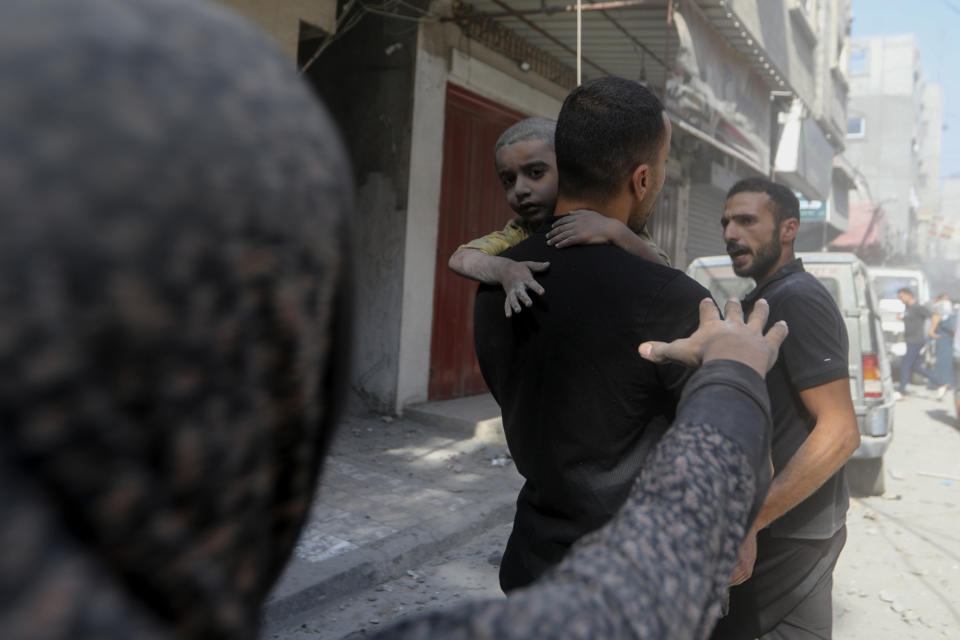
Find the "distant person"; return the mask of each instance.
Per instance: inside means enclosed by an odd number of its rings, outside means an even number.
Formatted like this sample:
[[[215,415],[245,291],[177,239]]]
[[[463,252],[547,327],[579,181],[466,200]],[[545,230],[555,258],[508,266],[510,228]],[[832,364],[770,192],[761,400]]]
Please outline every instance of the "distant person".
[[[953,390],[954,396],[956,424],[960,428],[960,330],[954,332],[953,341],[953,354],[954,376]],[[955,305],[954,310],[954,314],[960,314],[960,305]]]
[[[554,141],[556,122],[551,119],[536,117],[522,120],[505,130],[494,147],[495,166],[509,205],[518,215],[501,230],[473,240],[458,248],[449,260],[448,266],[457,274],[488,284],[501,284],[505,293],[504,313],[508,317],[533,304],[528,291],[542,296],[546,291],[533,275],[549,269],[549,262],[516,261],[500,256],[505,251],[534,234],[547,217],[553,215],[557,200],[558,179]],[[559,219],[548,234],[548,244],[559,248],[581,244],[611,243],[650,261],[670,265],[667,255],[658,248],[644,226],[635,233],[619,221],[591,211],[581,210]]]
[[[935,361],[933,387],[936,391],[936,396],[938,400],[943,398],[947,391],[953,383],[953,340],[956,327],[956,317],[953,311],[953,306],[947,294],[940,294],[935,300],[929,335],[933,342]]]
[[[907,395],[906,388],[914,371],[921,374],[929,380],[936,381],[935,374],[924,367],[922,362],[921,353],[925,343],[925,323],[933,315],[925,305],[918,303],[912,290],[905,287],[898,290],[897,296],[905,306],[902,318],[904,325],[904,338],[906,346],[906,351],[900,365],[900,382],[897,394],[897,400],[901,399]]]
[[[728,614],[720,620],[712,637],[716,640],[830,638],[832,634],[832,573],[846,539],[845,517],[849,501],[843,466],[859,445],[860,435],[850,393],[848,363],[848,338],[843,317],[826,288],[805,270],[793,249],[799,225],[799,203],[791,189],[761,177],[741,180],[730,188],[722,216],[723,238],[736,275],[754,279],[757,286],[743,298],[744,310],[752,309],[760,297],[766,298],[770,308],[768,324],[782,320],[790,325],[790,335],[766,381],[773,414],[773,462],[776,473],[767,498],[740,551],[738,566],[732,577]]]
[[[638,257],[610,244],[584,245],[557,250],[546,238],[557,218],[550,217],[528,238],[502,254],[519,262],[550,262],[550,269],[540,275],[550,295],[537,298],[523,314],[503,318],[504,292],[499,286],[480,285],[475,304],[475,345],[482,374],[503,413],[504,430],[513,459],[525,481],[518,498],[515,521],[501,565],[500,582],[505,592],[527,585],[561,560],[575,540],[605,523],[622,504],[651,449],[673,419],[688,371],[673,364],[655,365],[641,360],[630,346],[651,340],[669,341],[689,335],[696,328],[700,301],[710,293],[683,273]],[[576,209],[591,209],[638,232],[648,220],[663,183],[670,142],[670,125],[662,104],[647,88],[626,79],[608,77],[586,82],[567,95],[557,121],[555,146],[559,176],[559,195],[555,210],[560,217]]]

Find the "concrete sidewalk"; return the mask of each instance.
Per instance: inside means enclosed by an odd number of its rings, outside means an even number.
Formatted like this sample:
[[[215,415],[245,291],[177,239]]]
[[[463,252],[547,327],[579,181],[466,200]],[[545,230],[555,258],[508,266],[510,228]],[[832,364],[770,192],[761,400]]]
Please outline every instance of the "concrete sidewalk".
[[[311,516],[287,568],[264,607],[262,637],[304,612],[400,575],[485,530],[512,519],[516,497],[522,481],[509,458],[500,425],[498,408],[489,395],[443,402],[408,409],[405,419],[348,416],[343,420],[327,461]]]

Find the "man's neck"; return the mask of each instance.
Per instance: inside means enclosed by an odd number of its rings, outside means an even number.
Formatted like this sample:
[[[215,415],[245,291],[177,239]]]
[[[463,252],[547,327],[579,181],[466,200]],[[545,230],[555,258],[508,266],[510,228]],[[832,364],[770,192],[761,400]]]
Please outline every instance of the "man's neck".
[[[554,213],[555,216],[562,216],[574,211],[583,209],[595,211],[607,217],[616,219],[625,224],[626,224],[629,217],[629,207],[618,201],[621,199],[615,199],[608,201],[601,201],[590,199],[585,199],[566,197],[561,194],[558,198]]]
[[[777,262],[762,278],[755,278],[756,285],[759,285],[765,282],[774,276],[782,267],[796,259],[796,256],[793,247],[789,247],[782,250],[780,259]]]

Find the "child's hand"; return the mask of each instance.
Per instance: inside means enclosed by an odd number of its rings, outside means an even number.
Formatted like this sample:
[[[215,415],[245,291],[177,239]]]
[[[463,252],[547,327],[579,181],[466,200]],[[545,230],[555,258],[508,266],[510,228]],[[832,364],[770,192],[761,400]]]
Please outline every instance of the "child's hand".
[[[591,210],[576,210],[560,217],[553,225],[551,229],[547,234],[547,244],[559,248],[581,244],[599,244],[614,243],[618,233],[627,228],[617,220],[609,218]]]
[[[549,267],[549,262],[534,262],[530,261],[520,262],[508,261],[501,269],[499,275],[500,282],[506,294],[504,309],[506,317],[511,317],[513,313],[520,313],[522,309],[521,303],[527,307],[532,306],[533,302],[527,292],[528,289],[539,295],[543,295],[545,290],[536,280],[532,274],[546,271]]]

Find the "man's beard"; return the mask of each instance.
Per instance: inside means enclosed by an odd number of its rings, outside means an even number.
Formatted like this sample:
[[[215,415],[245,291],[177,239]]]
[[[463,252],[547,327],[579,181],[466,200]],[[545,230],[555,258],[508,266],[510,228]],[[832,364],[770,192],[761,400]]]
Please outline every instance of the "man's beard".
[[[742,277],[748,277],[757,280],[767,274],[780,259],[782,255],[782,248],[779,242],[779,235],[776,231],[771,237],[770,241],[760,246],[757,250],[752,252],[753,256],[752,262],[748,265],[744,267],[738,267],[734,264],[733,268],[736,275]],[[728,245],[727,250],[728,254],[733,250],[737,249],[739,245]]]

